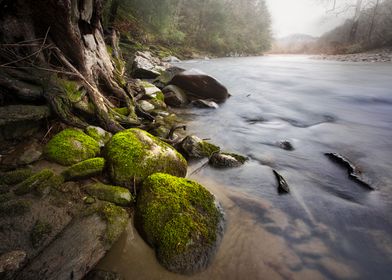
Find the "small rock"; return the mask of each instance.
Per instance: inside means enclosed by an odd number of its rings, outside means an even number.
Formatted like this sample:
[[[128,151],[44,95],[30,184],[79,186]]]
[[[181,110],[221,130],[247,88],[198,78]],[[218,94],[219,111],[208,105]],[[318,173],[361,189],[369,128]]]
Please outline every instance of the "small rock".
[[[42,146],[35,140],[27,142],[23,142],[15,147],[15,150],[8,155],[7,154],[1,162],[2,165],[9,167],[15,167],[28,165],[37,161],[41,158],[43,151]]]
[[[161,60],[164,62],[173,63],[177,63],[182,61],[178,58],[174,56],[167,56],[169,57],[165,57]]]
[[[25,260],[27,255],[25,251],[17,250],[15,251],[7,252],[7,253],[0,255],[0,273],[6,272],[7,271],[14,271],[18,270],[21,265]]]
[[[142,100],[138,102],[138,103],[142,110],[147,111],[145,112],[150,112],[154,110],[155,109],[154,105],[153,105],[149,102],[145,100]]]
[[[133,202],[133,198],[129,190],[125,188],[102,184],[104,183],[94,183],[96,184],[91,184],[84,187],[84,189],[89,195],[97,198],[101,200],[114,203],[121,206],[128,206]]]
[[[217,146],[213,144],[207,142],[197,137],[198,136],[193,136],[188,136],[183,139],[178,145],[178,150],[187,158],[203,158],[207,157],[208,158],[213,154],[220,151],[220,147]]]
[[[219,107],[220,106],[216,103],[212,101],[203,100],[199,99],[192,101],[191,104],[196,107],[201,108],[205,108],[218,109]]]
[[[104,168],[105,164],[105,159],[103,158],[92,158],[94,159],[89,159],[73,165],[64,171],[63,170],[62,175],[66,181],[82,179],[91,177],[95,175],[101,174]]]
[[[132,65],[132,76],[136,78],[147,79],[153,79],[157,77],[165,70],[163,67],[159,66],[160,62],[157,58],[153,57],[150,52],[141,52],[137,51],[135,55]]]
[[[283,150],[293,151],[294,149],[293,145],[288,141],[284,140],[285,141],[280,141],[278,144],[280,148],[285,149]]]
[[[209,160],[209,164],[214,167],[217,168],[233,168],[242,166],[247,160],[247,158],[236,154],[230,153],[213,153]]]
[[[289,193],[290,191],[289,187],[286,181],[277,171],[273,170],[273,172],[278,182],[278,192],[281,193]]]
[[[182,107],[188,104],[189,102],[186,93],[180,88],[174,85],[170,85],[163,88],[164,98],[165,103],[169,106],[176,107]]]

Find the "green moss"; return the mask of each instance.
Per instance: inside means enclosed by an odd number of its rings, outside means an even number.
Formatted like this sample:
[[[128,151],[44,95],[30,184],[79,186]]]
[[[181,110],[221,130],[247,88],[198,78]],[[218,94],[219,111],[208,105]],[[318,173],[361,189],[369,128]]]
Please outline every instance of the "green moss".
[[[73,165],[64,171],[63,170],[62,175],[66,181],[73,180],[83,179],[86,178],[96,175],[101,174],[104,168],[105,164],[105,159],[103,158],[92,158]]]
[[[226,155],[230,156],[234,158],[242,164],[244,164],[248,159],[247,157],[233,153],[229,153],[225,152],[220,154],[225,155]]]
[[[84,189],[88,194],[101,200],[114,203],[118,205],[125,206],[130,206],[130,205],[134,200],[129,190],[125,188],[115,186],[107,185],[100,183],[94,183],[96,184],[91,184],[86,186]]]
[[[205,141],[202,141],[198,143],[199,148],[202,153],[202,155],[206,157],[210,157],[212,154],[220,151],[220,147]]]
[[[106,221],[107,224],[105,238],[106,236],[106,243],[111,246],[118,238],[125,229],[129,221],[128,218],[128,214],[125,209],[110,203],[106,203],[99,208],[98,212],[102,218]]]
[[[48,159],[63,165],[71,165],[79,162],[96,156],[100,152],[99,143],[89,136],[78,130],[74,129],[66,129],[54,136],[45,147],[45,154]]]
[[[132,185],[134,180],[138,183],[150,175],[157,172],[163,172],[178,176],[186,176],[187,162],[177,151],[167,144],[148,133],[139,129],[130,129],[118,133],[112,137],[111,141],[107,144],[106,157],[108,161],[109,172],[113,181],[119,185],[128,187]]]
[[[41,184],[44,184],[47,180],[53,176],[54,176],[54,172],[51,170],[47,169],[43,169],[43,170],[28,178],[22,182],[17,185],[15,191],[14,189],[14,193],[17,195],[24,195],[37,188],[40,188]]]
[[[24,200],[18,200],[16,201],[10,201],[6,203],[2,204],[0,204],[0,217],[3,216],[19,216],[24,214],[30,211],[31,203],[30,201]]]
[[[44,181],[40,184],[35,187],[35,194],[42,197],[43,196],[47,195],[51,190],[52,189],[58,190],[60,187],[64,182],[64,177],[59,175],[53,175],[48,179]]]
[[[62,79],[58,79],[58,81],[59,85],[63,88],[67,95],[67,96],[72,103],[76,103],[82,100],[82,99],[85,94],[80,88],[77,82],[73,81],[66,80]]]
[[[3,194],[9,192],[9,190],[12,188],[8,185],[0,185],[0,194]]]
[[[25,168],[21,169],[18,169],[16,170],[3,173],[0,174],[0,184],[13,185],[21,182],[29,177],[33,174],[33,172],[31,168]]]
[[[126,107],[122,107],[124,108],[114,108],[113,110],[118,113],[122,115],[127,116],[130,114],[130,110]]]
[[[137,215],[141,222],[148,241],[157,249],[158,255],[164,263],[177,255],[185,253],[190,250],[204,246],[212,246],[216,240],[218,224],[222,217],[222,215],[215,205],[213,195],[202,186],[194,181],[175,177],[167,174],[157,173],[148,177],[144,182],[137,205]]]
[[[37,248],[41,246],[49,236],[52,231],[52,225],[48,223],[40,221],[37,221],[34,226],[30,234],[30,238],[33,248],[37,249]]]

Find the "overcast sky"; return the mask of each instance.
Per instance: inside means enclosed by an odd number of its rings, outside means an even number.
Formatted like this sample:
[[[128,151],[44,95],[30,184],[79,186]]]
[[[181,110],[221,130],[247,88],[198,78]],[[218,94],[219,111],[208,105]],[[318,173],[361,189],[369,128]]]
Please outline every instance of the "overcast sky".
[[[339,18],[332,14],[326,15],[326,7],[321,4],[319,0],[266,0],[268,6],[272,17],[272,27],[273,33],[276,38],[283,37],[291,34],[302,33],[314,36],[320,36],[321,34],[334,28],[341,23],[342,23],[343,19]]]

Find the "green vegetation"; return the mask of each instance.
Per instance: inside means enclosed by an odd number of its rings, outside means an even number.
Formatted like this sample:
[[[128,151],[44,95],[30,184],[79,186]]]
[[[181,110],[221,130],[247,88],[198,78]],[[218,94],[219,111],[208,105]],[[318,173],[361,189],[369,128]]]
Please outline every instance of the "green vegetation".
[[[112,135],[112,134],[106,131],[99,127],[92,126],[88,126],[85,130],[85,133],[89,136],[93,138],[95,140],[102,146],[104,146],[110,139]]]
[[[108,166],[109,172],[114,183],[123,186],[133,186],[134,179],[137,184],[150,175],[157,172],[163,172],[178,176],[186,176],[187,162],[174,148],[144,131],[139,129],[129,129],[118,133],[112,137],[111,141],[106,145],[106,158],[108,162]]]
[[[17,195],[23,195],[28,193],[35,189],[41,189],[42,185],[49,179],[55,175],[53,171],[48,169],[44,169],[29,178],[28,178],[22,182],[17,185],[15,191],[14,189],[14,193]]]
[[[87,185],[84,189],[89,195],[97,198],[101,200],[114,203],[121,206],[130,206],[134,199],[131,194],[129,190],[125,188],[115,186],[107,185],[100,183],[93,184]]]
[[[161,45],[153,51],[162,58],[174,54],[169,50],[191,52],[193,49],[210,52],[220,55],[225,55],[231,53],[246,53],[255,54],[263,52],[269,48],[271,39],[270,24],[270,16],[264,0],[229,1],[225,0],[187,0],[110,0],[106,2],[104,17],[104,25],[109,26],[114,26],[121,32],[123,37],[134,45],[135,50],[141,48],[137,43]],[[170,47],[168,49],[162,46]]]
[[[92,158],[73,165],[64,171],[63,170],[62,175],[66,181],[73,180],[82,179],[90,177],[102,173],[103,170],[105,165],[105,159],[103,158]]]
[[[106,235],[105,234],[106,239],[106,243],[110,246],[115,242],[124,230],[129,221],[128,214],[123,208],[110,203],[106,203],[101,205],[98,211],[101,217],[107,222]]]
[[[19,183],[23,181],[29,177],[33,174],[33,170],[32,172],[31,168],[22,168],[24,169],[19,169],[11,171],[6,172],[4,173],[0,173],[0,184],[13,185]]]
[[[43,243],[48,237],[52,231],[52,225],[48,223],[40,221],[37,221],[32,230],[30,234],[30,238],[33,248],[38,249],[36,248],[40,247]]]
[[[138,199],[137,208],[137,218],[141,225],[147,241],[156,249],[159,260],[167,267],[171,267],[177,256],[181,255],[186,259],[198,258],[201,255],[193,254],[195,252],[206,252],[214,246],[218,233],[218,226],[222,218],[222,214],[217,208],[215,204],[213,195],[201,185],[193,181],[161,173],[157,173],[150,176],[143,182],[143,186]]]
[[[98,142],[89,136],[80,131],[76,129],[66,129],[54,136],[45,147],[45,154],[47,158],[55,162],[59,163],[63,165],[71,165],[87,159],[95,157],[100,151]]]

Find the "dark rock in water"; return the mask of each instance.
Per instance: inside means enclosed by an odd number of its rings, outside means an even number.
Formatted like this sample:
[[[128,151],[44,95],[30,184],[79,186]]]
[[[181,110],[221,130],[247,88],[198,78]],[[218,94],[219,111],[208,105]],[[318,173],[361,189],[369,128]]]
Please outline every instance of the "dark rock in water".
[[[102,270],[93,270],[88,273],[86,277],[83,278],[83,280],[121,280],[124,278],[119,274],[114,272],[110,272]]]
[[[292,144],[290,142],[286,140],[279,142],[279,147],[285,150],[292,151],[294,150],[294,148]]]
[[[370,185],[367,181],[367,180],[363,178],[362,172],[349,160],[343,156],[337,153],[325,153],[326,156],[330,158],[330,159],[347,168],[349,178],[356,182],[362,186],[370,190],[375,190],[375,188]]]
[[[213,167],[218,168],[232,168],[239,167],[244,164],[247,160],[247,158],[233,153],[213,153],[209,160],[209,164]]]
[[[216,102],[224,102],[229,96],[229,94],[226,87],[224,86],[214,78],[198,70],[192,69],[180,73],[175,76],[169,83],[179,87],[186,91],[190,95],[196,99],[203,99],[212,100]]]
[[[192,135],[193,136],[188,136],[183,139],[176,147],[180,153],[186,157],[187,158],[194,158],[198,159],[207,157],[208,158],[215,153],[220,151],[220,147],[217,146]]]
[[[161,62],[160,61],[160,60],[152,56],[150,52],[136,52],[136,53],[133,60],[132,69],[132,75],[134,78],[149,79],[153,79],[159,76],[165,69],[161,66],[159,66]]]
[[[180,88],[174,85],[170,85],[163,88],[162,92],[164,93],[164,100],[167,105],[173,107],[182,107],[188,104],[189,102],[186,93]]]
[[[216,103],[212,101],[210,101],[198,99],[191,102],[192,105],[199,108],[205,108],[218,109],[219,107],[220,106]]]
[[[275,170],[273,170],[273,172],[278,182],[278,192],[281,193],[289,193],[290,191],[289,187],[285,179]]]
[[[215,198],[208,190],[198,183],[184,178],[180,178],[161,173],[155,173],[147,178],[144,182],[138,197],[135,220],[137,228],[148,243],[155,249],[158,260],[164,267],[171,271],[184,274],[189,274],[201,271],[207,267],[214,256],[223,234],[224,226],[224,215],[222,210]]]

